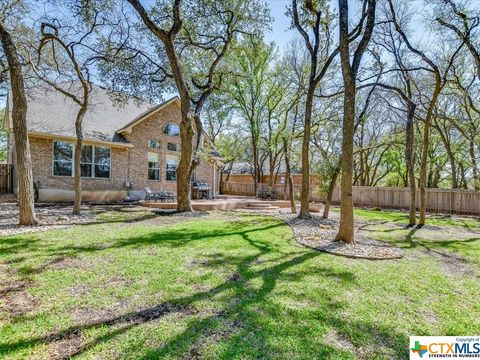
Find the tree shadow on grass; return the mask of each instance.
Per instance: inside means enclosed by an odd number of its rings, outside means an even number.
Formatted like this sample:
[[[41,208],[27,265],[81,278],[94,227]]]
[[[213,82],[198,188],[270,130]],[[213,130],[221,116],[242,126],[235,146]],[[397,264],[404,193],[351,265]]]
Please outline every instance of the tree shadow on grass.
[[[305,276],[327,277],[348,287],[356,286],[355,273],[348,271],[338,271],[322,266],[314,266],[308,270],[299,270],[295,268],[319,256],[328,256],[315,251],[277,252],[274,243],[260,239],[254,234],[259,231],[268,231],[285,224],[272,221],[245,229],[245,224],[231,224],[228,232],[221,228],[193,231],[185,229],[168,229],[143,236],[120,240],[106,248],[135,247],[158,245],[179,247],[197,241],[219,237],[238,235],[255,250],[254,254],[244,256],[216,253],[210,256],[207,263],[211,268],[234,269],[233,273],[218,285],[212,288],[196,292],[192,295],[180,297],[132,312],[66,328],[40,337],[28,338],[15,342],[0,343],[0,354],[7,355],[20,350],[42,344],[50,347],[72,341],[76,346],[64,346],[63,358],[85,353],[98,345],[115,339],[131,329],[144,324],[149,324],[170,314],[191,310],[193,315],[183,331],[158,348],[148,350],[143,358],[163,358],[169,356],[200,357],[206,343],[222,343],[222,353],[227,357],[257,356],[263,358],[275,358],[276,348],[271,344],[275,334],[265,328],[257,311],[273,312],[274,321],[281,321],[283,315],[274,313],[284,311],[268,297],[281,281],[301,282]],[[363,341],[371,342],[371,347],[387,348],[396,355],[406,356],[405,348],[406,338],[387,327],[380,327],[369,324],[350,321],[341,314],[346,304],[324,289],[321,293],[325,306],[309,310],[315,321],[335,329],[355,347],[360,347]],[[214,313],[201,317],[195,316],[195,303],[212,300],[219,295],[226,297],[226,305]],[[344,350],[320,340],[313,345],[316,356],[333,358],[350,354],[351,349]],[[63,254],[76,254],[105,250],[87,247],[63,247],[54,251],[54,255]],[[83,340],[82,333],[95,329],[105,329],[109,331],[88,341]],[[253,338],[253,343],[244,344],[244,338]],[[363,337],[359,340],[357,332],[363,332]],[[260,287],[251,286],[253,280]]]

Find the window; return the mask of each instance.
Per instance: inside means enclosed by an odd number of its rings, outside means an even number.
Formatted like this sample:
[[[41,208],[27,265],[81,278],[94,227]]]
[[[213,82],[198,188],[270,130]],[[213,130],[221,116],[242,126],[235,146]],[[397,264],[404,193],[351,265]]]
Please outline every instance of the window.
[[[80,161],[81,177],[110,178],[111,156],[110,148],[106,147],[87,145],[83,145]],[[60,176],[73,176],[73,164],[74,144],[66,142],[55,141],[53,147],[53,175]]]
[[[180,129],[178,125],[173,123],[168,123],[170,124],[166,124],[163,131],[164,133],[165,134],[173,136],[178,136],[180,133]]]
[[[55,141],[53,145],[53,175],[60,176],[72,176],[73,172],[73,145],[67,142]]]
[[[160,180],[160,171],[159,154],[157,153],[153,153],[149,152],[148,155],[148,180]]]
[[[154,149],[159,149],[160,147],[160,141],[152,139],[148,140],[148,147]]]
[[[93,147],[89,145],[87,145],[82,147],[81,162],[81,176],[84,177],[92,177],[93,167],[92,162],[93,164]]]
[[[95,153],[94,158],[94,178],[110,178],[111,155],[110,148],[106,147],[97,147],[96,145],[94,153]]]
[[[179,144],[173,143],[167,143],[167,150],[172,151],[179,151]]]
[[[166,180],[169,181],[176,181],[177,177],[176,175],[176,171],[178,166],[179,160],[178,156],[175,156],[167,155],[166,160]]]

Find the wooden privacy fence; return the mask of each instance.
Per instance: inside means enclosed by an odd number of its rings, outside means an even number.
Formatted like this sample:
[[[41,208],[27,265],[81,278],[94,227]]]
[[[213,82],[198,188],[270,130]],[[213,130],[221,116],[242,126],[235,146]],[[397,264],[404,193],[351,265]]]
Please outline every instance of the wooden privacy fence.
[[[438,189],[428,188],[426,196],[426,207],[428,212],[444,213],[471,214],[480,214],[480,191],[467,190],[461,189]],[[353,199],[355,206],[374,207],[385,209],[408,209],[409,205],[409,188],[353,186]],[[227,194],[249,196],[255,196],[253,184],[229,183],[223,183],[223,193]],[[325,201],[326,195],[318,192],[311,186],[310,193],[310,197],[311,201]],[[286,194],[284,184],[274,184],[273,189],[279,193],[281,199],[288,199],[288,191]],[[341,196],[340,188],[337,187],[334,191],[332,199],[332,203],[339,204]],[[295,197],[299,197],[301,186],[294,186]],[[416,200],[417,210],[419,206],[419,191],[417,188]],[[266,188],[270,189],[269,184],[259,184],[259,189]]]
[[[223,182],[222,185],[222,194],[245,196],[256,196],[253,183],[245,183]],[[284,184],[275,184],[271,186],[265,183],[258,183],[258,190],[275,190],[279,195],[279,199],[288,199],[288,188],[286,189]],[[313,185],[310,189],[310,199],[313,201],[324,201],[326,196],[322,194],[315,191]],[[301,186],[296,184],[294,187],[294,193],[298,197],[300,196]]]
[[[13,166],[9,164],[0,164],[0,193],[9,193],[13,192]]]

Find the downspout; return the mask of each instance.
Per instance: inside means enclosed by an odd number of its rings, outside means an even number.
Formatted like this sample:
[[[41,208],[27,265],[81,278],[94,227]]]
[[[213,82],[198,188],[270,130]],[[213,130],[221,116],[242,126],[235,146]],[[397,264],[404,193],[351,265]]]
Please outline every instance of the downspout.
[[[213,166],[213,199],[217,198],[216,197],[216,167],[216,161],[214,161]]]

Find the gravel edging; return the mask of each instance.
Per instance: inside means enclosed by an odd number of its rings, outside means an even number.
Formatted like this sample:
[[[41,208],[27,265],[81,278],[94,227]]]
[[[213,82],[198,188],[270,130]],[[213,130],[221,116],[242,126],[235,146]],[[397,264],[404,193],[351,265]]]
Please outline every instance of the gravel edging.
[[[302,245],[312,249],[344,257],[374,260],[384,260],[399,259],[404,256],[404,251],[398,247],[367,237],[357,232],[355,236],[356,245],[347,244],[340,241],[335,241],[335,236],[338,230],[338,214],[332,214],[331,219],[323,219],[319,215],[313,214],[311,219],[299,219],[296,214],[283,213],[279,213],[274,216],[283,221],[292,228],[297,242]]]

